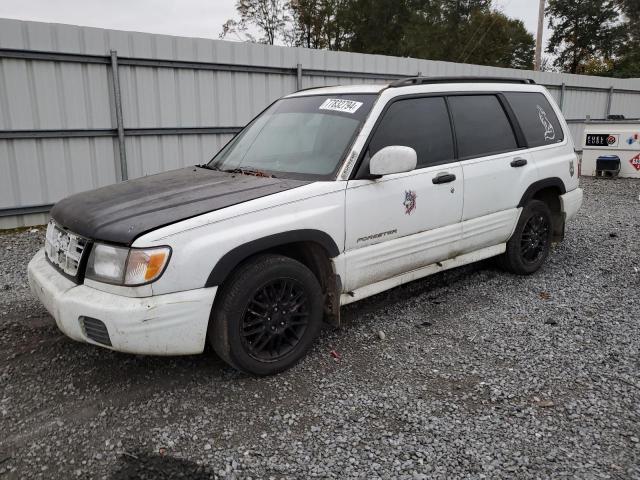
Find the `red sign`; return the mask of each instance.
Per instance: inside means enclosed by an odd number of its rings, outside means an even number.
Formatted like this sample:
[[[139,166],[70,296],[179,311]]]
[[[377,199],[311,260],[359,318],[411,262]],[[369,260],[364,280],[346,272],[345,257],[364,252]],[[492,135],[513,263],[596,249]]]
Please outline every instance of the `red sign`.
[[[636,156],[629,160],[630,164],[637,170],[640,171],[640,154],[636,155]]]

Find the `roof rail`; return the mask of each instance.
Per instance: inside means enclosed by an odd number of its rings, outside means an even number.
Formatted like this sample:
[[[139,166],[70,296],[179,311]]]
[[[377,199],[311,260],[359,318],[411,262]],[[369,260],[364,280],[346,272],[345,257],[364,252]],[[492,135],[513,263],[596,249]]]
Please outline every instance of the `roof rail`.
[[[419,76],[400,79],[389,84],[389,88],[403,87],[405,86],[431,84],[448,83],[509,83],[532,84],[537,83],[532,79],[524,78],[502,77],[476,76],[446,76],[424,77]]]
[[[319,85],[321,86],[316,86],[308,87],[297,90],[294,92],[292,93],[296,93],[311,90],[323,88],[332,87],[336,85]]]

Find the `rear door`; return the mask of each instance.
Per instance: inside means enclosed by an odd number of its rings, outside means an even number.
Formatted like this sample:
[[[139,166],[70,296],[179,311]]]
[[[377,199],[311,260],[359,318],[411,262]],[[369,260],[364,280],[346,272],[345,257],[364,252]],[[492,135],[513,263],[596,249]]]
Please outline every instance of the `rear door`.
[[[345,257],[347,273],[344,286],[349,291],[450,257],[460,236],[460,220],[462,213],[463,191],[462,169],[455,159],[453,137],[446,103],[443,97],[421,97],[395,100],[388,106],[370,138],[364,162],[359,170],[361,178],[368,170],[368,159],[383,147],[394,145],[408,146],[415,149],[418,157],[417,167],[414,171],[389,175],[376,179],[363,179],[349,180],[346,192],[346,248]]]
[[[533,161],[538,171],[539,179],[560,178],[568,191],[578,186],[577,159],[573,145],[569,138],[563,131],[563,126],[559,118],[560,112],[542,92],[505,92],[504,95],[515,115],[522,130]]]
[[[456,135],[458,153],[464,176],[464,206],[462,216],[462,231],[461,252],[467,252],[502,243],[508,239],[519,216],[517,206],[527,186],[537,180],[537,170],[528,152],[518,125],[513,123],[508,113],[508,103],[498,94],[451,95],[448,99]]]

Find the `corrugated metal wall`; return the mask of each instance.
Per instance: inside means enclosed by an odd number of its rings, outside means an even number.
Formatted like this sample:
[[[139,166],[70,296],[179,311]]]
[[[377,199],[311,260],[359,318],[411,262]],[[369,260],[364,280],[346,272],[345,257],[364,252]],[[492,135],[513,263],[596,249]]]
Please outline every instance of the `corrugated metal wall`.
[[[640,117],[640,81],[545,73],[384,56],[323,51],[117,31],[63,25],[0,19],[0,228],[44,221],[43,210],[66,195],[119,181],[120,144],[117,130],[116,97],[109,51],[117,52],[126,162],[129,179],[207,160],[230,139],[234,131],[274,100],[301,87],[340,84],[385,82],[402,75],[484,75],[528,77],[548,86],[569,120],[572,133],[580,139],[585,117],[603,118],[607,112]]]

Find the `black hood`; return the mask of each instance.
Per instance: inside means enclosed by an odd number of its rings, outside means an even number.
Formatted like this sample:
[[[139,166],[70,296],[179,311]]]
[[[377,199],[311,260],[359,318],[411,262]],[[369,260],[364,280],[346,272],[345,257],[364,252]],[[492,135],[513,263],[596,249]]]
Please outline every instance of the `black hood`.
[[[139,236],[154,229],[209,212],[307,184],[307,181],[271,178],[221,172],[197,167],[190,167],[140,178],[73,195],[58,202],[51,211],[52,218],[62,226],[77,234],[93,239],[129,245]]]

